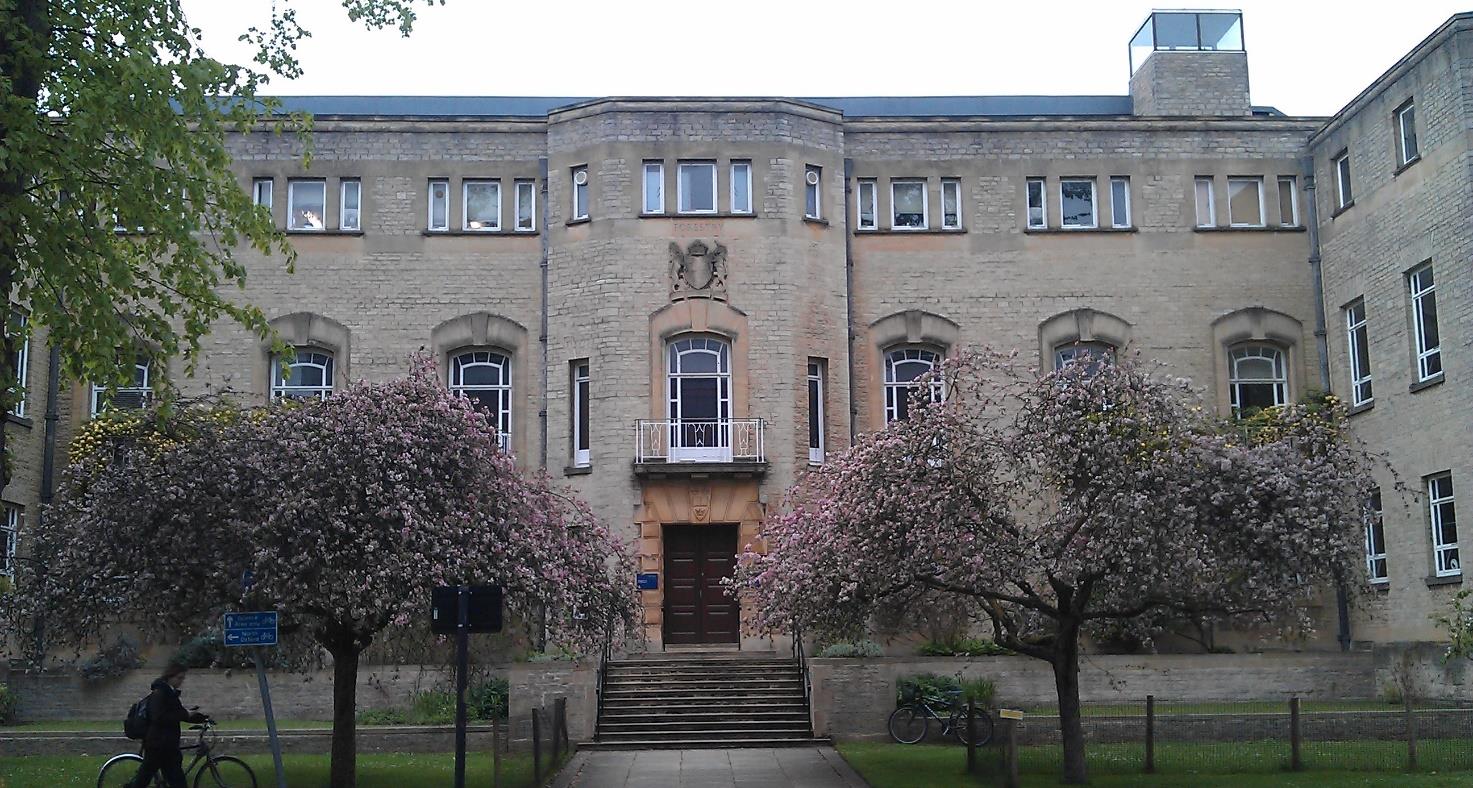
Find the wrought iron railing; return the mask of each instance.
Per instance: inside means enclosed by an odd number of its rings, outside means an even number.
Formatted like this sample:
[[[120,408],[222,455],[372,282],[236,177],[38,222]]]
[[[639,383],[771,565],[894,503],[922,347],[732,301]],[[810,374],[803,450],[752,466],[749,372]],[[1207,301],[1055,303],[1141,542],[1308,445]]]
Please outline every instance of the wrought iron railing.
[[[669,463],[690,462],[745,463],[765,461],[764,435],[765,427],[763,419],[722,419],[718,420],[639,420],[636,425],[636,463]]]
[[[597,701],[595,720],[595,741],[598,737],[598,728],[601,723],[605,699],[608,663],[611,662],[614,625],[612,615],[606,623],[604,640],[602,646],[597,674],[597,685],[596,689]]]
[[[810,733],[813,729],[812,714],[811,689],[811,681],[803,639],[803,633],[800,625],[794,622],[792,632],[792,648],[793,656],[801,674],[805,705],[809,717]]]

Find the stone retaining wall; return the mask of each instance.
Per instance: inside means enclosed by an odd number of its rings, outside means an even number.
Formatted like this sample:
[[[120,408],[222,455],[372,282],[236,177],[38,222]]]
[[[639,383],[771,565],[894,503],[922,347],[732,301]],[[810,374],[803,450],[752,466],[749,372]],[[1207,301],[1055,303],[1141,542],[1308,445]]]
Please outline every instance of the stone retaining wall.
[[[139,744],[122,736],[119,722],[119,733],[112,734],[105,731],[31,732],[6,732],[0,728],[0,751],[7,756],[52,755],[92,755],[103,757],[125,752],[138,752]],[[391,727],[358,728],[355,737],[356,751],[360,753],[387,752],[454,752],[454,726],[397,726]],[[283,753],[325,754],[330,751],[331,729],[279,730]],[[257,731],[232,731],[219,734],[217,741],[220,753],[237,755],[269,753],[269,739],[264,729]],[[467,746],[468,752],[490,752],[493,732],[488,725],[468,726]]]

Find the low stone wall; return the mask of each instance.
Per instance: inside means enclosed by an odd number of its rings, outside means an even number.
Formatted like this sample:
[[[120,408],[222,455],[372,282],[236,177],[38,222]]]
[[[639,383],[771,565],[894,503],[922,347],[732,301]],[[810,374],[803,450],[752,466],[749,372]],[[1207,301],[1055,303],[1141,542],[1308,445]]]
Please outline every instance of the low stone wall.
[[[1082,659],[1080,681],[1082,701],[1100,703],[1142,702],[1149,693],[1163,700],[1194,701],[1306,698],[1347,700],[1375,698],[1374,659],[1369,652],[1350,653],[1193,655],[1091,655]],[[816,735],[840,738],[886,738],[886,719],[895,706],[896,680],[903,675],[922,673],[991,679],[996,685],[999,705],[1035,706],[1057,703],[1051,666],[1039,660],[1023,657],[939,658],[913,657],[884,657],[861,659],[810,659],[813,692],[813,718]]]
[[[597,661],[589,662],[555,662],[518,664],[511,667],[508,674],[510,688],[509,711],[509,727],[512,747],[529,748],[532,736],[532,708],[543,709],[542,730],[544,742],[550,742],[553,707],[557,698],[567,698],[567,722],[570,740],[574,742],[590,741],[594,736],[597,712]]]
[[[36,732],[7,732],[0,727],[0,751],[9,756],[48,755],[93,755],[103,757],[125,752],[138,752],[139,744],[122,736],[120,732],[115,734],[104,731]],[[454,726],[398,726],[388,727],[357,728],[354,747],[358,753],[386,752],[453,752],[455,748]],[[283,752],[301,754],[325,754],[330,752],[331,730],[325,728],[305,730],[280,730],[279,735]],[[221,752],[234,755],[268,753],[270,739],[264,729],[257,731],[232,731],[219,734],[217,740]],[[488,725],[468,726],[467,746],[468,752],[490,752],[493,731]]]
[[[1473,659],[1444,659],[1446,645],[1439,643],[1392,643],[1378,645],[1374,648],[1375,682],[1379,692],[1384,695],[1399,695],[1398,685],[1402,682],[1404,670],[1410,680],[1413,697],[1460,702],[1473,702]]]

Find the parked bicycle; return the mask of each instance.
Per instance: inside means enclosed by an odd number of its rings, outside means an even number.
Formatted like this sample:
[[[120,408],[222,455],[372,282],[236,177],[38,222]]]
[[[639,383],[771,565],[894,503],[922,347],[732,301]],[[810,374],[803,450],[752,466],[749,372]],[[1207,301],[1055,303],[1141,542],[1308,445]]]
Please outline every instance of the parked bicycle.
[[[249,766],[239,759],[229,755],[217,755],[213,752],[217,736],[214,732],[215,724],[211,719],[202,724],[192,725],[188,729],[199,731],[196,744],[184,746],[180,750],[194,750],[194,757],[185,770],[186,780],[193,772],[192,785],[196,788],[257,788],[256,778]],[[99,773],[98,788],[129,788],[143,761],[142,756],[136,753],[125,753],[114,756],[105,763]],[[165,786],[161,776],[154,780],[154,786]],[[153,786],[139,786],[136,788],[153,788]]]
[[[901,744],[912,744],[922,741],[926,736],[932,719],[942,726],[941,737],[954,736],[963,744],[968,744],[967,704],[962,701],[961,692],[957,690],[941,696],[927,696],[922,694],[907,698],[888,718],[888,729],[893,739]],[[990,716],[982,709],[977,709],[971,728],[975,745],[982,746],[990,742],[993,735],[993,723]]]

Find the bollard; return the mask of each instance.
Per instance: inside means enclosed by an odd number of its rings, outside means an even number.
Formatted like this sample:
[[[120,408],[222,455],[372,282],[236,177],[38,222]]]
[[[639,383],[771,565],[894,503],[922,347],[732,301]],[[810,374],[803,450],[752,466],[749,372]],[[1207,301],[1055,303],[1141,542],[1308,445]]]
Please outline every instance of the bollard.
[[[534,778],[533,785],[542,785],[541,756],[541,729],[539,709],[534,707],[532,711],[533,768]]]
[[[571,752],[571,744],[568,732],[567,717],[567,700],[564,696],[555,700],[554,723],[554,730],[555,742],[560,740],[561,746],[555,744],[554,751],[554,761],[556,764],[558,753],[567,754]]]
[[[1146,702],[1145,760],[1144,769],[1145,773],[1155,773],[1155,700],[1154,695],[1146,695]]]
[[[1020,788],[1017,740],[1017,720],[1005,717],[1002,721],[1004,741],[1004,788]]]
[[[1301,711],[1300,699],[1296,696],[1290,699],[1290,738],[1291,750],[1290,769],[1295,772],[1303,769],[1301,746],[1302,748]]]

